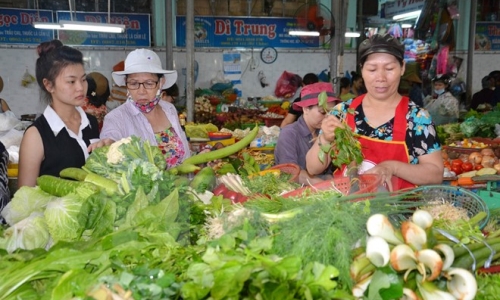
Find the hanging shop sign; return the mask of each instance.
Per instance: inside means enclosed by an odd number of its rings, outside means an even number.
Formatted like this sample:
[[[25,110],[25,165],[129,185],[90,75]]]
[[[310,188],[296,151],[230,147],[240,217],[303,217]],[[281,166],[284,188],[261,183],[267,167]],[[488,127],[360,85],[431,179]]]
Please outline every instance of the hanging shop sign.
[[[0,44],[39,44],[42,42],[54,39],[54,31],[50,30],[35,29],[32,24],[34,22],[53,22],[53,16],[52,11],[48,10],[15,9],[4,8],[0,8]]]
[[[110,20],[108,23],[108,13],[82,12],[73,13],[73,21],[77,21],[103,23],[122,24],[126,26],[125,33],[105,33],[85,31],[58,30],[58,37],[64,44],[73,45],[98,46],[102,46],[151,47],[150,14],[136,14],[110,13]],[[57,11],[56,13],[58,22],[62,20],[71,20],[71,16],[69,11]]]
[[[407,13],[415,11],[420,10],[424,7],[425,1],[426,0],[396,0],[392,2],[386,2],[385,5],[385,11],[384,9],[385,15],[384,13],[385,18],[391,18],[395,16],[396,15]]]
[[[480,51],[496,51],[500,50],[500,22],[476,22],[475,45],[475,50]]]
[[[195,17],[195,47],[229,47],[227,48],[242,47],[248,48],[255,47],[259,48],[268,47],[297,48],[318,47],[320,44],[320,37],[305,37],[291,36],[287,33],[293,29],[297,29],[297,21],[293,18],[263,18],[241,17]],[[185,16],[176,16],[176,45],[180,47],[186,47],[186,20]]]

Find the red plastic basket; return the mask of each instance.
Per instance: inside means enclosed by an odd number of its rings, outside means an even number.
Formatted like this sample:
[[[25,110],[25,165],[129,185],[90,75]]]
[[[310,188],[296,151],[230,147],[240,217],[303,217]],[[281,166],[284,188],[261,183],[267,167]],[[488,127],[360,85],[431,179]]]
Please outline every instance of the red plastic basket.
[[[289,163],[287,164],[281,164],[268,168],[271,169],[277,169],[285,173],[290,174],[293,176],[288,180],[291,182],[296,182],[299,176],[300,172],[300,168],[298,165]]]
[[[320,183],[311,186],[307,186],[290,192],[283,195],[282,196],[286,198],[299,196],[305,194],[310,194],[314,193],[318,191],[331,190],[337,190],[341,193],[345,195],[349,194],[351,186],[351,179],[348,177],[336,177],[332,180],[328,181],[324,181]],[[368,174],[359,175],[359,190],[352,194],[360,194],[371,193],[376,192],[378,187],[381,182],[381,177],[377,175]]]
[[[280,126],[284,118],[261,118],[263,119],[265,124],[267,127],[276,126]]]

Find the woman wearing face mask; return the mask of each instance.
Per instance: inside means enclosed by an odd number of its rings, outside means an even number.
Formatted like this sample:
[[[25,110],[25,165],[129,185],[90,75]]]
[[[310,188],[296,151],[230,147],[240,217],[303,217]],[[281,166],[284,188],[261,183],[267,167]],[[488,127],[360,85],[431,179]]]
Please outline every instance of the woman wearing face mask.
[[[161,90],[171,87],[177,80],[177,72],[173,70],[164,70],[157,54],[151,50],[143,49],[138,49],[131,52],[126,58],[124,70],[111,73],[116,85],[127,87],[128,98],[126,102],[106,115],[100,137],[107,142],[119,140],[134,135],[148,141],[153,145],[158,145],[165,156],[168,168],[174,167],[190,156],[189,144],[184,133],[181,128],[175,106],[168,102],[161,100]]]
[[[454,123],[458,121],[459,113],[459,102],[449,91],[451,79],[448,75],[439,75],[432,79],[433,89],[433,95],[429,96],[424,99],[425,107],[431,115],[435,125],[438,125],[450,123]]]

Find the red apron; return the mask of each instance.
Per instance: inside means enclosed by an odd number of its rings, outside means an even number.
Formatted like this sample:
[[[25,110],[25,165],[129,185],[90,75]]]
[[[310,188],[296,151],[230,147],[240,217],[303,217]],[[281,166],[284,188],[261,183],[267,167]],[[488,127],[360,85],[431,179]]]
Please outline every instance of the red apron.
[[[361,170],[364,171],[386,160],[394,160],[406,163],[410,163],[408,152],[408,149],[405,142],[407,125],[407,121],[406,116],[408,112],[408,106],[409,100],[407,97],[403,97],[396,109],[394,120],[393,137],[392,141],[382,140],[363,136],[359,136],[359,140],[362,146],[362,151],[364,156],[364,160],[361,166]],[[392,182],[393,190],[398,190],[406,188],[413,188],[415,185],[407,181],[393,175]],[[355,110],[362,102],[365,95],[361,95],[353,100],[349,108]],[[354,132],[355,130],[355,121],[354,114],[348,113],[347,116],[347,123]],[[345,176],[346,172],[346,166],[343,166],[341,171]]]

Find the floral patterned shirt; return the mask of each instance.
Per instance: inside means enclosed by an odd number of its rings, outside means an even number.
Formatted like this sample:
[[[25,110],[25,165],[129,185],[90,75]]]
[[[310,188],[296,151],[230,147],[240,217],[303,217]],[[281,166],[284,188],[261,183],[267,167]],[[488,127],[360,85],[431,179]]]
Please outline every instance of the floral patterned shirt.
[[[95,117],[96,117],[97,121],[98,121],[99,131],[102,129],[103,123],[104,118],[108,111],[108,109],[106,105],[102,105],[99,107],[94,106],[94,105],[89,102],[88,98],[85,98],[85,103],[86,104],[82,105],[82,109],[87,113]]]
[[[158,144],[158,146],[165,157],[167,165],[167,169],[174,167],[182,162],[185,152],[183,145],[182,140],[177,134],[173,128],[174,127],[170,127],[165,130],[159,133],[155,134]]]
[[[408,112],[406,116],[407,122],[406,138],[405,142],[407,146],[411,164],[418,164],[418,157],[423,155],[432,153],[442,149],[433,123],[431,117],[427,111],[417,106],[414,102],[410,101],[408,106]],[[356,125],[356,134],[363,135],[372,138],[391,141],[393,132],[394,118],[386,123],[374,128],[370,126],[363,110],[363,106],[359,105],[356,109],[355,121]],[[332,110],[331,114],[338,116],[345,116],[352,100],[340,103]]]

